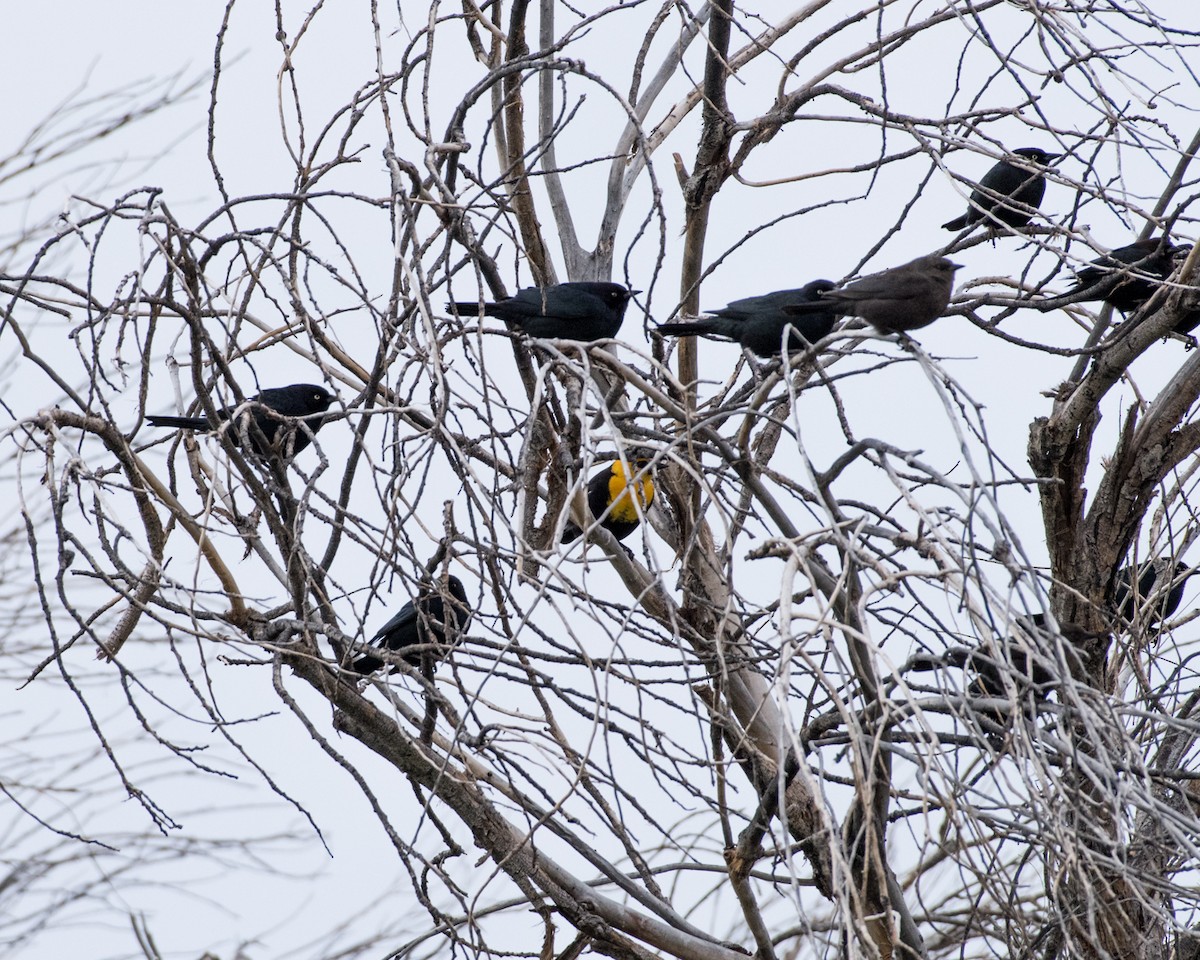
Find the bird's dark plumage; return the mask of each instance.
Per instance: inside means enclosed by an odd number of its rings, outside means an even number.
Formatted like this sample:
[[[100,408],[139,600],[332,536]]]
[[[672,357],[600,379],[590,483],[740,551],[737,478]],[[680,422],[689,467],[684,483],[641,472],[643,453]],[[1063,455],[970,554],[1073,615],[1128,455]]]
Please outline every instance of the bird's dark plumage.
[[[469,624],[472,614],[463,584],[456,576],[449,575],[446,584],[450,601],[448,607],[436,584],[423,587],[416,602],[410,601],[376,633],[370,642],[370,646],[401,653],[403,661],[413,665],[420,665],[422,648],[437,646],[429,651],[435,659],[441,659]],[[386,661],[375,655],[368,653],[353,661],[352,669],[359,674],[369,674],[383,667]]]
[[[1163,280],[1167,279],[1174,270],[1175,257],[1187,251],[1189,247],[1172,245],[1163,238],[1149,238],[1121,247],[1095,260],[1077,273],[1077,283],[1065,293],[1071,295],[1089,291],[1093,294],[1086,299],[1104,301],[1124,313],[1134,312],[1150,300]]]
[[[311,384],[293,384],[285,387],[263,389],[258,395],[248,398],[245,404],[218,410],[219,422],[215,427],[206,417],[187,417],[147,415],[147,422],[153,426],[205,431],[216,429],[236,415],[236,420],[229,430],[235,442],[265,456],[272,452],[288,454],[298,453],[310,444],[312,437],[323,425],[325,412],[337,397],[323,386]],[[250,429],[251,421],[258,431]]]
[[[638,528],[640,522],[639,505],[643,514],[653,501],[655,489],[653,480],[647,472],[633,482],[620,460],[613,462],[590,478],[587,488],[587,500],[589,511],[594,519],[603,517],[600,525],[611,532],[617,540],[622,540]],[[572,521],[565,526],[560,543],[572,542],[582,536],[582,530]],[[636,459],[630,462],[630,467],[635,473],[644,469],[649,461],[643,459]],[[636,493],[637,505],[631,495],[631,488]]]
[[[481,309],[486,316],[494,317],[518,328],[529,337],[567,339],[587,342],[615,337],[622,324],[626,307],[634,292],[619,284],[608,282],[568,282],[546,287],[523,288],[510,298],[491,303],[453,302],[447,305],[461,315],[477,314]]]
[[[659,334],[713,336],[734,340],[760,357],[768,358],[779,356],[785,327],[792,325],[787,342],[787,352],[800,351],[817,342],[832,330],[838,315],[828,307],[802,317],[786,313],[783,308],[794,305],[819,302],[821,293],[835,289],[836,285],[827,280],[815,280],[798,289],[789,289],[737,300],[705,317],[689,321],[664,324],[658,327]]]
[[[1037,651],[1032,644],[1009,637],[985,641],[975,648],[953,647],[938,655],[917,655],[909,661],[904,670],[919,672],[935,670],[948,666],[960,668],[970,679],[968,691],[972,697],[991,700],[1008,699],[1010,687],[1021,701],[1026,717],[1032,717],[1036,712],[1038,703],[1045,702],[1059,679],[1054,662]],[[984,732],[997,750],[1003,745],[1004,737],[1002,732],[1010,723],[1010,712],[998,707],[981,705],[972,707],[976,715],[988,722]],[[1037,636],[1042,631],[1030,630],[1031,636]],[[1030,623],[1038,623],[1036,616]]]
[[[1113,601],[1119,616],[1130,623],[1144,610],[1146,627],[1152,627],[1159,622],[1170,618],[1179,609],[1187,581],[1195,571],[1189,569],[1187,564],[1177,561],[1171,570],[1168,580],[1161,584],[1157,580],[1166,567],[1165,561],[1150,561],[1141,565],[1137,584],[1136,597],[1132,589],[1132,567],[1126,567],[1118,572],[1114,586]],[[1171,585],[1162,592],[1167,582]]]
[[[953,290],[954,272],[962,266],[936,254],[930,254],[893,268],[854,281],[838,289],[821,293],[817,302],[791,305],[782,308],[788,315],[805,315],[826,311],[840,315],[861,317],[882,333],[902,332],[918,329],[931,323],[943,314],[947,307]]]
[[[1008,699],[1009,694],[1006,681],[1011,684],[1027,718],[1035,716],[1038,704],[1046,702],[1058,677],[1048,661],[1012,638],[976,648],[967,658],[966,667],[973,675],[970,690],[971,694],[982,699]],[[1002,732],[1010,724],[1010,714],[1005,710],[980,706],[975,709],[979,716],[988,722],[985,732],[994,749],[1000,749],[1005,741]]]
[[[995,698],[1007,697],[1004,675],[1011,675],[1015,681],[1039,688],[1039,699],[1044,699],[1049,690],[1047,685],[1052,684],[1057,677],[1049,662],[1013,638],[1005,638],[982,644],[976,648],[960,647],[951,648],[939,655],[917,655],[909,663],[905,669],[916,672],[931,671],[948,665],[969,671],[980,695]]]
[[[1200,326],[1200,308],[1192,308],[1184,313],[1172,329],[1173,333],[1185,336],[1189,334],[1198,326]],[[1193,338],[1192,344],[1194,347],[1195,343]]]
[[[973,671],[979,693],[991,697],[1005,697],[1004,675],[1011,675],[1019,684],[1030,685],[1034,688],[1038,699],[1044,700],[1049,692],[1049,685],[1055,682],[1057,675],[1041,656],[1028,650],[1016,641],[1010,638],[1002,643],[972,651],[966,665]]]
[[[1026,147],[1013,150],[1013,157],[1023,161],[1030,170],[1006,159],[997,163],[984,175],[977,188],[972,191],[966,213],[942,225],[944,229],[958,231],[982,221],[994,228],[1001,224],[1016,228],[1025,227],[1042,200],[1045,189],[1044,173],[1039,170],[1061,155],[1047,152],[1039,148]]]

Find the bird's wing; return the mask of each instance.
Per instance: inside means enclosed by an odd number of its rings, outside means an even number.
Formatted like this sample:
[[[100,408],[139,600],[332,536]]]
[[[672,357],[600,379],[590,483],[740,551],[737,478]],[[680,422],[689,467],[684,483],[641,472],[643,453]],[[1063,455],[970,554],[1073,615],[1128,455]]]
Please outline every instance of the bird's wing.
[[[384,624],[371,640],[370,644],[374,646],[384,646],[394,650],[402,646],[415,642],[416,637],[417,617],[416,608],[413,602],[409,601],[400,610],[397,614]]]
[[[929,288],[929,279],[919,275],[894,272],[866,277],[834,292],[826,294],[826,298],[841,302],[860,302],[869,300],[892,301],[905,301],[928,294]]]
[[[610,491],[614,473],[611,465],[607,468],[597,473],[590,478],[587,487],[587,501],[593,519],[600,517],[611,503]]]
[[[726,307],[712,313],[717,316],[741,319],[751,319],[760,314],[780,310],[785,306],[815,301],[816,297],[804,288],[794,288],[741,299],[730,302]]]
[[[533,317],[551,316],[563,319],[589,319],[609,313],[610,307],[597,296],[586,291],[575,289],[564,290],[558,289],[542,290],[538,288],[524,288],[502,305],[510,316]]]

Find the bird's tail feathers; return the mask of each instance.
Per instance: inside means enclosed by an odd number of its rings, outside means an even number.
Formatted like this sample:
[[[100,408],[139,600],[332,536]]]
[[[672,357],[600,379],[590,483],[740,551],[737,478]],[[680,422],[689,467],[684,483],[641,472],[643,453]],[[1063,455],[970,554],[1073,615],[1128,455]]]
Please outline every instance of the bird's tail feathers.
[[[353,661],[351,665],[351,669],[358,674],[365,676],[375,672],[384,665],[384,661],[372,655],[367,654]]]
[[[492,304],[482,304],[478,302],[447,302],[447,310],[452,310],[460,316],[476,316],[480,313],[481,309],[485,315],[491,315],[489,308]]]
[[[661,324],[656,328],[658,333],[678,336],[687,335],[700,335],[713,332],[712,323],[705,321],[690,321]]]
[[[147,415],[146,420],[149,425],[157,427],[179,428],[197,430],[207,430],[209,426],[207,419],[202,417],[191,417],[169,416]]]
[[[562,535],[560,539],[560,544],[567,544],[573,542],[582,536],[583,532],[574,522],[568,521],[564,528]]]

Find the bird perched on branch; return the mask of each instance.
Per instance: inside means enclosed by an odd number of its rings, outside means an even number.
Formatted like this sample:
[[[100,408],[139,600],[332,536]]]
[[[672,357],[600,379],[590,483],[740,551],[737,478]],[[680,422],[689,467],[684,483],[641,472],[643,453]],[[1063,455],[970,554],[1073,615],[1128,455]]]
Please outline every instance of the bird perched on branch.
[[[622,285],[609,282],[568,282],[546,287],[521,288],[514,296],[495,302],[452,302],[447,305],[460,315],[483,313],[496,318],[534,338],[568,339],[587,342],[615,337],[622,324],[627,304],[635,292]]]
[[[422,652],[428,652],[435,660],[443,658],[469,624],[472,616],[465,589],[459,577],[448,575],[444,593],[436,583],[422,587],[415,603],[410,601],[376,633],[368,644],[372,647],[399,653],[404,661],[415,666],[421,663]],[[354,661],[350,667],[357,673],[367,675],[383,667],[388,662],[375,654],[367,653]]]
[[[784,290],[737,300],[703,318],[659,325],[657,333],[677,336],[688,335],[729,338],[762,358],[779,356],[785,328],[790,325],[794,328],[788,331],[787,353],[803,350],[825,336],[833,329],[838,313],[828,307],[803,317],[787,314],[783,308],[794,305],[820,302],[820,294],[835,289],[836,284],[822,279],[810,282],[801,288]]]
[[[926,672],[949,666],[958,667],[972,678],[967,692],[981,700],[1008,700],[1010,688],[1022,705],[1026,716],[1037,714],[1037,703],[1044,703],[1057,682],[1058,676],[1054,663],[1032,647],[1011,637],[997,638],[993,641],[985,641],[977,647],[953,647],[938,655],[917,654],[904,666],[904,672]],[[972,707],[977,716],[989,722],[984,731],[991,745],[998,750],[1004,743],[1003,731],[1008,727],[1012,714],[1000,707]]]
[[[218,423],[214,425],[205,416],[191,417],[147,415],[149,425],[200,431],[216,430],[229,423],[229,432],[234,442],[264,456],[274,453],[290,456],[306,448],[323,424],[326,411],[337,397],[322,386],[311,384],[293,384],[288,386],[265,389],[238,405],[226,407],[218,411]]]
[[[997,163],[987,172],[971,194],[966,213],[942,225],[944,229],[958,231],[982,221],[994,229],[1003,224],[1017,229],[1026,226],[1043,199],[1045,188],[1044,169],[1060,156],[1035,147],[1023,147],[1012,151],[1012,156]]]
[[[1149,628],[1175,614],[1181,604],[1187,581],[1195,572],[1182,562],[1176,562],[1163,582],[1159,583],[1159,574],[1166,572],[1167,563],[1160,560],[1141,564],[1135,592],[1132,588],[1132,567],[1126,567],[1118,571],[1114,584],[1113,603],[1120,617],[1131,624],[1140,614],[1145,618],[1145,624]]]
[[[904,332],[927,326],[943,314],[947,307],[953,290],[954,272],[962,266],[940,255],[930,254],[893,268],[854,281],[840,288],[820,293],[815,302],[789,305],[782,308],[790,317],[830,312],[840,315],[861,317],[882,333]]]
[[[952,647],[940,655],[920,654],[913,657],[904,668],[906,672],[927,672],[950,666],[968,671],[971,675],[973,694],[989,698],[1003,698],[1008,696],[1004,678],[1009,675],[1020,690],[1024,687],[1033,688],[1037,700],[1045,700],[1057,676],[1048,661],[1013,638],[999,638],[993,641],[986,641],[977,647]]]
[[[1189,246],[1171,244],[1163,237],[1140,240],[1116,249],[1097,259],[1077,273],[1075,285],[1063,295],[1074,295],[1088,291],[1091,295],[1084,299],[1104,301],[1124,313],[1130,313],[1145,305],[1173,271],[1176,257],[1189,251]]]
[[[627,472],[625,463],[620,460],[613,461],[590,478],[587,487],[587,504],[592,517],[600,520],[600,525],[612,533],[618,541],[626,538],[639,526],[641,517],[650,506],[655,494],[654,482],[646,468],[649,462],[647,457],[637,457],[629,462],[630,469],[639,476],[635,479]],[[579,538],[583,532],[573,521],[567,521],[560,542],[569,543]]]

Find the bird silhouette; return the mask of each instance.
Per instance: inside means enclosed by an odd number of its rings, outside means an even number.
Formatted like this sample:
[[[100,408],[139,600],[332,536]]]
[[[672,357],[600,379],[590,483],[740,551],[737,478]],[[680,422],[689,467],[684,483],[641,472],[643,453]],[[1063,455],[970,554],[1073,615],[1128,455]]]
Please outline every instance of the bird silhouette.
[[[949,648],[939,654],[918,653],[903,666],[901,673],[934,671],[949,667],[960,668],[969,679],[968,694],[977,700],[1004,700],[1019,706],[1023,715],[1032,721],[1042,705],[1062,681],[1059,664],[1049,652],[1053,639],[1043,614],[1019,618],[1020,635],[987,638],[974,647],[958,646]],[[1012,707],[971,702],[969,706],[973,714],[983,722],[981,726],[991,746],[998,750],[1004,745],[1006,730],[1011,723]],[[1071,661],[1077,660],[1076,647],[1097,635],[1071,623],[1059,625],[1059,633],[1066,642],[1058,648]]]
[[[422,650],[429,652],[435,660],[442,659],[471,621],[472,614],[463,584],[457,576],[449,575],[446,582],[450,605],[434,583],[421,587],[417,600],[407,602],[371,639],[368,646],[401,654],[401,659],[415,666],[421,663]],[[387,661],[374,654],[368,653],[356,658],[351,667],[358,674],[369,674],[383,667]]]
[[[737,300],[705,317],[660,325],[656,332],[673,336],[692,335],[726,338],[737,342],[760,357],[769,358],[779,356],[785,329],[791,324],[787,340],[787,353],[802,351],[828,334],[836,322],[838,313],[827,307],[803,317],[786,313],[784,308],[798,304],[821,303],[820,294],[835,289],[836,284],[824,279],[812,281],[801,288],[783,290]]]
[[[622,324],[628,302],[635,292],[615,282],[568,282],[545,287],[521,288],[514,296],[495,302],[452,302],[447,305],[461,315],[477,314],[481,311],[487,316],[496,318],[534,338],[567,339],[588,342],[615,337]]]
[[[1173,271],[1176,257],[1191,247],[1171,245],[1165,237],[1139,240],[1109,252],[1077,272],[1075,284],[1064,295],[1074,295],[1088,291],[1091,295],[1085,299],[1104,301],[1124,313],[1130,313],[1145,305]]]
[[[1150,628],[1174,615],[1181,605],[1187,581],[1195,572],[1182,562],[1175,562],[1166,580],[1160,583],[1159,576],[1167,570],[1167,561],[1153,560],[1140,565],[1136,593],[1131,588],[1133,580],[1132,567],[1126,567],[1118,571],[1114,582],[1113,601],[1116,611],[1123,620],[1130,623],[1140,616],[1144,617],[1145,625]]]
[[[1002,224],[1015,228],[1026,226],[1043,199],[1045,188],[1044,168],[1060,156],[1035,147],[1023,147],[1012,151],[1012,157],[1001,160],[990,168],[970,195],[968,209],[964,214],[943,224],[943,229],[958,231],[983,221],[994,229]]]
[[[147,415],[146,419],[151,426],[203,431],[219,429],[228,423],[229,435],[237,445],[247,446],[262,457],[271,453],[294,454],[306,448],[325,421],[325,412],[337,397],[323,386],[305,383],[265,389],[242,404],[218,409],[218,423],[214,425],[204,416],[191,417]]]

